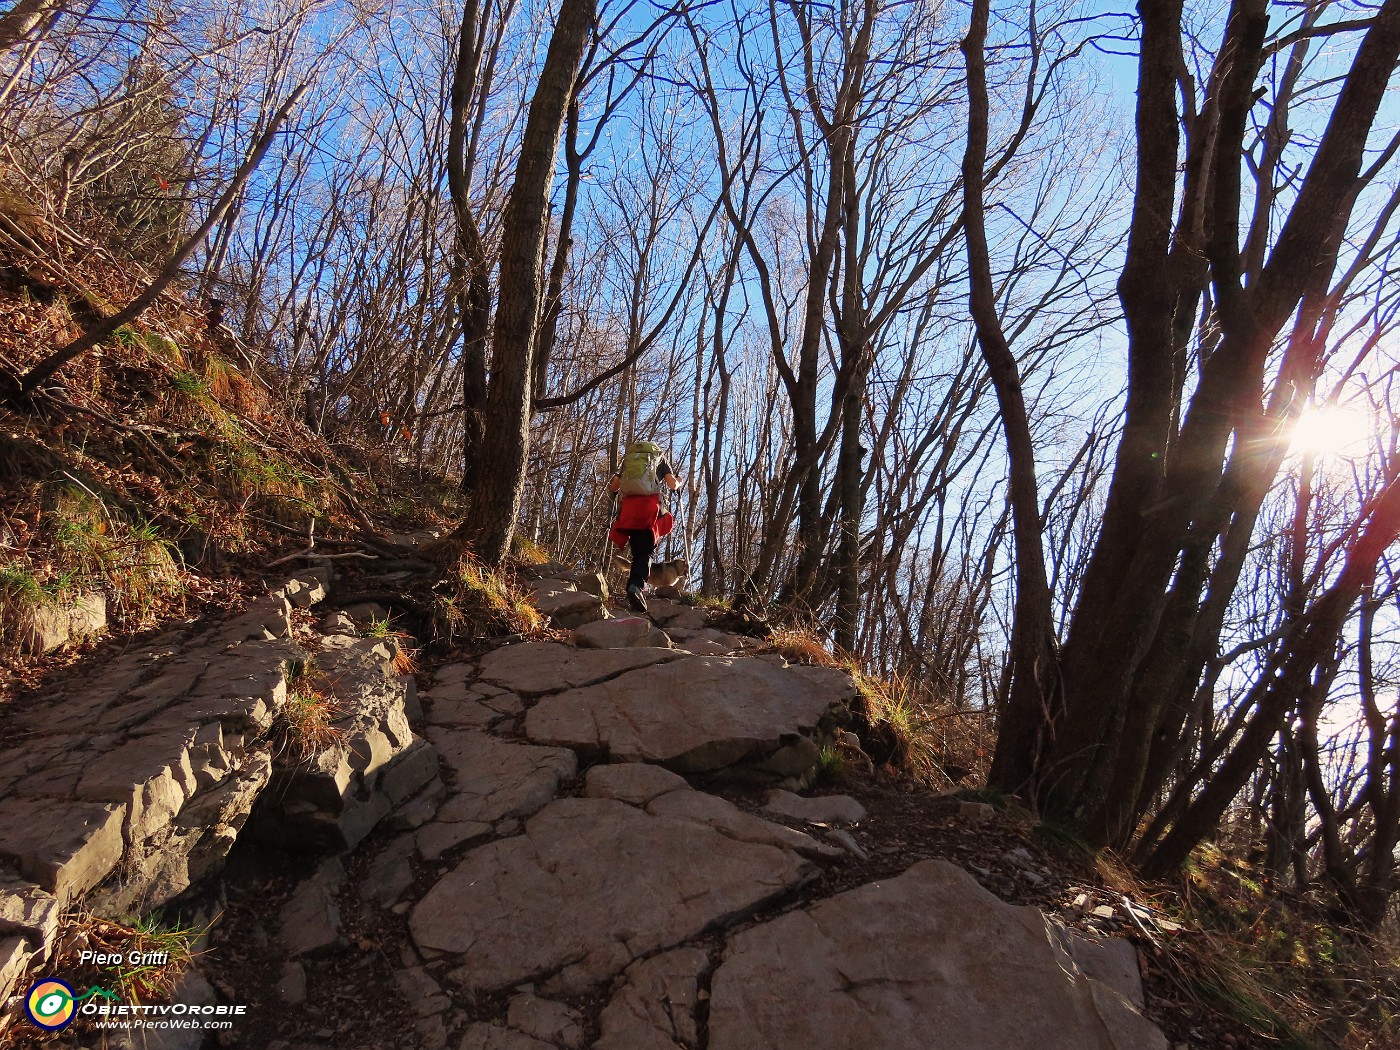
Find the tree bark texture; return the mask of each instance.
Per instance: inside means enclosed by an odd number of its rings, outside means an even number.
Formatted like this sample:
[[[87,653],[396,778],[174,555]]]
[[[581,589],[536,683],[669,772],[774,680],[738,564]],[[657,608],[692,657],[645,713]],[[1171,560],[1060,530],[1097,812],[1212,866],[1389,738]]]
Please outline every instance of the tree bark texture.
[[[456,240],[452,271],[461,327],[463,406],[463,472],[461,488],[465,492],[475,492],[480,480],[487,390],[486,346],[490,333],[490,277],[484,242],[471,204],[467,133],[468,111],[478,83],[481,58],[480,6],[478,0],[469,0],[464,6],[450,96],[449,133],[447,163],[448,185],[456,222]]]
[[[46,20],[57,17],[69,6],[67,0],[19,0],[10,9],[0,16],[0,52],[6,51],[20,43],[25,37],[33,32]]]
[[[528,114],[514,181],[504,214],[497,307],[493,331],[492,367],[486,403],[483,451],[492,468],[483,473],[460,533],[487,564],[498,565],[508,553],[522,494],[528,453],[532,362],[541,296],[541,282],[549,193],[560,136],[576,75],[596,14],[596,0],[563,0]]]

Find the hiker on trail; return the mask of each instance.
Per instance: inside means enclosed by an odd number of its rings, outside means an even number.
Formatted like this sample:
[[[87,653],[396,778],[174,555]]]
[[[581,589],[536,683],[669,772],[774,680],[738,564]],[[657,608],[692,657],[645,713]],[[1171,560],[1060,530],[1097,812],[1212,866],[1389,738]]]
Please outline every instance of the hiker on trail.
[[[621,494],[620,506],[609,535],[613,543],[620,547],[631,545],[631,561],[626,589],[629,605],[636,611],[645,613],[647,609],[644,595],[647,577],[651,570],[651,558],[661,537],[669,534],[674,523],[673,515],[660,511],[660,496],[663,485],[674,492],[683,484],[667,460],[663,449],[649,441],[634,441],[628,445],[621,468],[609,481],[609,492]]]

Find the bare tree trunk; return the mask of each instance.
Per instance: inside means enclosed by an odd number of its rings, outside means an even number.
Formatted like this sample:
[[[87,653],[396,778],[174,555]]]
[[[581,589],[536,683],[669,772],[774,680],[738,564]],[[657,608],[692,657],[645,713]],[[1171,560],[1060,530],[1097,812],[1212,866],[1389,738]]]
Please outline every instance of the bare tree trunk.
[[[984,55],[990,0],[973,0],[971,27],[962,43],[968,73],[969,109],[967,146],[963,164],[964,222],[968,246],[970,307],[980,346],[998,399],[1009,464],[1009,491],[1016,565],[1016,599],[1009,658],[1011,681],[1007,705],[1000,722],[997,747],[989,777],[991,783],[1010,792],[1021,791],[1034,781],[1047,716],[1054,701],[1052,686],[1054,651],[1052,602],[1043,553],[1040,503],[1031,431],[1018,364],[1004,333],[998,312],[985,229],[984,171],[987,151],[989,108]]]
[[[1296,642],[1291,646],[1279,672],[1259,681],[1255,713],[1234,748],[1173,827],[1152,852],[1143,868],[1149,877],[1161,877],[1180,866],[1197,843],[1215,827],[1223,813],[1247,782],[1293,703],[1313,686],[1314,675],[1330,660],[1347,617],[1358,598],[1373,584],[1378,563],[1385,550],[1400,537],[1400,480],[1394,472],[1400,464],[1392,463],[1389,483],[1373,504],[1365,529],[1350,550],[1338,579],[1314,605]]]
[[[479,484],[487,390],[486,351],[490,320],[489,274],[484,242],[470,200],[470,179],[467,137],[468,111],[478,85],[481,57],[481,19],[478,0],[467,0],[464,6],[450,93],[450,118],[447,157],[448,186],[456,221],[456,247],[452,268],[462,332],[463,492],[473,492]]]
[[[1155,684],[1170,651],[1191,652],[1192,665],[1219,640],[1212,619],[1197,612],[1205,579],[1224,601],[1236,587],[1224,574],[1211,579],[1209,551],[1234,523],[1248,527],[1267,488],[1238,477],[1232,458],[1249,440],[1265,394],[1268,357],[1280,330],[1302,305],[1300,332],[1275,383],[1288,387],[1316,363],[1312,331],[1358,194],[1372,176],[1362,169],[1365,145],[1400,50],[1400,0],[1386,0],[1369,25],[1336,97],[1328,125],[1279,231],[1266,263],[1246,282],[1240,241],[1241,173],[1258,71],[1266,56],[1267,11],[1262,0],[1234,0],[1203,114],[1177,113],[1183,43],[1180,3],[1142,4],[1137,183],[1127,257],[1119,284],[1129,336],[1129,377],[1125,424],[1104,515],[1058,662],[1062,703],[1058,713],[1031,694],[1011,702],[1012,726],[1040,724],[1036,732],[999,744],[999,782],[1012,783],[1012,770],[1038,773],[1041,804],[1057,811],[1091,841],[1122,844],[1135,830],[1138,804],[1161,789],[1144,776],[1150,767],[1160,776],[1171,741],[1154,741],[1154,734],[1180,732],[1166,721],[1180,715],[1182,690]],[[1247,700],[1255,715],[1222,768],[1152,856],[1156,870],[1186,855],[1251,775],[1285,713],[1308,687],[1335,639],[1320,636],[1320,622],[1341,629],[1331,591],[1311,610],[1307,629],[1289,636],[1279,678],[1261,685]],[[1213,293],[1209,327],[1189,403],[1182,403],[1186,321],[1208,289]],[[1180,217],[1171,222],[1179,176],[1179,123],[1189,128]]]
[[[546,397],[549,362],[556,344],[559,318],[562,312],[563,285],[571,249],[573,220],[576,212],[584,158],[577,149],[579,115],[578,100],[575,96],[570,102],[566,116],[565,149],[567,170],[564,201],[559,220],[558,237],[550,272],[533,364],[532,399],[537,402]]]
[[[504,217],[498,299],[493,335],[492,371],[486,407],[486,449],[490,454],[492,469],[483,475],[459,532],[487,564],[499,564],[508,553],[522,494],[528,454],[532,361],[541,295],[542,259],[548,213],[548,196],[560,134],[582,56],[595,18],[596,0],[563,0],[529,111],[516,172]]]
[[[0,15],[0,53],[9,50],[38,28],[44,21],[57,18],[68,6],[67,0],[18,0],[10,10]]]
[[[859,365],[843,409],[843,426],[837,479],[840,502],[839,536],[837,559],[837,588],[833,640],[837,648],[848,653],[855,653],[861,601],[861,525],[864,509],[862,478],[863,473],[862,418],[865,390],[865,368]]]

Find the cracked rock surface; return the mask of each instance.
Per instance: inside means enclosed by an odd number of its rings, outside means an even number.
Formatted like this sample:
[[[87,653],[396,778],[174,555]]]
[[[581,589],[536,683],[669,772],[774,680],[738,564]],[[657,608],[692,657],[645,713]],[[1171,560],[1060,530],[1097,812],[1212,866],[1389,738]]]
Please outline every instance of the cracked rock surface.
[[[713,979],[707,1050],[858,1050],[927,1045],[928,1033],[936,1031],[941,1045],[968,1050],[1167,1050],[1166,1039],[1121,994],[1077,969],[1068,942],[1069,933],[1049,921],[1038,909],[1004,904],[957,866],[937,860],[920,862],[897,878],[859,887],[735,935]]]
[[[418,948],[435,957],[449,954],[458,957],[449,978],[469,993],[491,992],[533,979],[548,978],[547,989],[576,994],[617,973],[643,954],[682,943],[709,927],[748,914],[815,875],[815,868],[795,853],[772,844],[738,840],[701,821],[649,814],[614,799],[570,799],[555,801],[526,823],[524,834],[475,848],[430,890],[412,912],[409,926]],[[560,904],[567,901],[568,921],[561,921]]]
[[[904,841],[871,842],[866,808],[846,795],[806,796],[822,748],[836,739],[856,690],[845,671],[799,666],[711,627],[708,610],[656,598],[651,621],[607,618],[594,578],[551,565],[535,590],[561,625],[575,616],[578,645],[532,641],[456,657],[415,681],[395,673],[393,639],[351,637],[343,616],[322,618],[328,633],[311,643],[292,637],[291,614],[325,595],[316,582],[289,585],[207,634],[115,664],[103,685],[75,695],[71,724],[34,723],[20,744],[0,747],[0,995],[43,962],[68,901],[134,910],[173,899],[219,867],[236,838],[245,844],[229,871],[262,871],[263,881],[240,887],[225,879],[230,919],[213,931],[208,965],[221,1001],[250,1001],[257,1015],[230,1045],[275,1049],[411,1047],[417,1050],[903,1050],[934,1045],[976,1050],[1164,1050],[1164,1036],[1142,1016],[1136,951],[1128,941],[1083,942],[1034,907],[1006,905],[954,864],[908,856]],[[267,730],[296,683],[295,665],[314,650],[318,666],[355,696],[338,724],[346,744],[306,760],[271,754]],[[257,869],[260,853],[278,849],[297,861]]]
[[[612,761],[659,763],[679,773],[712,773],[745,763],[775,779],[804,773],[817,762],[818,747],[801,748],[799,741],[813,738],[829,712],[855,698],[850,676],[823,668],[778,666],[761,660],[686,656],[660,662],[654,660],[601,682],[542,697],[526,714],[524,728],[531,741],[605,755]],[[589,650],[585,655],[653,652],[644,650]],[[783,764],[788,751],[793,751],[794,765]]]

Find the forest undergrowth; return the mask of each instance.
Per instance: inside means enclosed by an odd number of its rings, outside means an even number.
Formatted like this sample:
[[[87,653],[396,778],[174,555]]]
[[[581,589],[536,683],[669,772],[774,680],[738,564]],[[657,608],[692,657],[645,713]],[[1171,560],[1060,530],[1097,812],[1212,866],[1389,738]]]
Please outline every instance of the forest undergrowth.
[[[131,635],[194,617],[245,592],[265,568],[282,564],[290,572],[307,557],[350,557],[387,533],[449,524],[460,511],[457,489],[449,480],[420,477],[375,436],[369,420],[364,433],[333,442],[312,431],[273,391],[272,375],[226,327],[213,327],[177,293],[170,293],[99,348],[70,363],[23,404],[0,404],[0,657],[0,698],[83,651],[81,646],[45,655],[32,629],[36,615],[69,609],[100,594],[110,634]],[[101,227],[79,231],[0,198],[0,230],[23,230],[24,243],[0,237],[0,371],[17,378],[119,302],[130,299],[149,275],[105,245]]]

